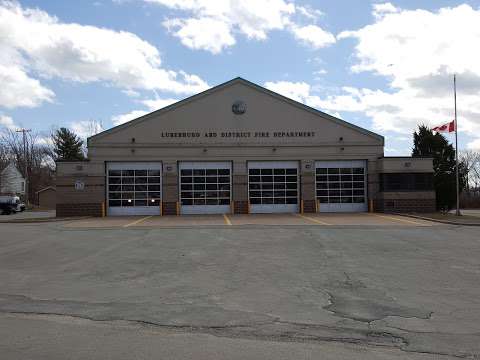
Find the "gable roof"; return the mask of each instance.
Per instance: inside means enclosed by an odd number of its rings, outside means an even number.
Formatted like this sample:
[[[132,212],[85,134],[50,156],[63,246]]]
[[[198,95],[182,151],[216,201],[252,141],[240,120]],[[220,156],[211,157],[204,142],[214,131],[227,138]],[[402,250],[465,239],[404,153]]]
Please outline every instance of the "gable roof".
[[[52,186],[48,186],[48,187],[41,189],[36,192],[38,194],[45,191],[50,190],[56,191],[56,187]]]
[[[23,178],[23,174],[20,171],[15,165],[13,162],[9,162],[0,172],[1,175],[2,173],[2,175],[8,171],[11,170],[15,171],[17,173]]]
[[[384,137],[378,134],[338,118],[287,97],[256,84],[240,77],[236,77],[236,78],[213,87],[160,109],[149,113],[137,118],[104,131],[92,136],[87,139],[87,147],[90,143],[90,140],[100,138],[104,136],[132,126],[149,119],[157,115],[160,115],[173,110],[179,107],[206,96],[208,96],[229,86],[240,83],[261,92],[290,104],[300,109],[304,110],[332,121],[340,125],[344,126],[381,141],[384,145]]]

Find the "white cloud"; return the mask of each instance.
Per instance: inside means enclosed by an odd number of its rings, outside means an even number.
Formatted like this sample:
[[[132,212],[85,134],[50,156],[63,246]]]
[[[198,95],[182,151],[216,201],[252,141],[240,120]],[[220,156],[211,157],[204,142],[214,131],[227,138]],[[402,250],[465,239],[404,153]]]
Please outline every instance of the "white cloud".
[[[62,23],[56,18],[41,10],[21,7],[17,2],[1,1],[0,6],[0,77],[3,86],[0,97],[0,106],[8,107],[27,106],[36,106],[45,101],[52,101],[54,93],[39,82],[40,78],[55,78],[82,83],[93,82],[103,82],[125,89],[145,89],[166,91],[181,94],[193,94],[208,88],[208,84],[197,76],[170,70],[163,68],[159,52],[157,48],[132,33],[70,23]]]
[[[146,114],[150,112],[149,111],[143,110],[135,110],[125,114],[116,115],[112,117],[112,123],[116,126],[120,125],[129,121],[133,120]]]
[[[182,44],[192,49],[203,49],[211,52],[214,54],[220,53],[225,48],[235,44],[235,40],[228,25],[221,20],[209,17],[201,17],[203,18],[175,19],[170,19],[163,22],[164,26],[177,37],[181,40]]]
[[[480,10],[476,10],[467,5],[463,5],[453,8],[444,8],[435,13],[424,10],[400,10],[385,17],[377,19],[375,23],[355,31],[342,32],[338,38],[353,38],[359,41],[355,48],[355,54],[359,61],[352,69],[357,72],[364,71],[370,71],[380,75],[391,77],[393,87],[403,87],[409,85],[409,81],[420,79],[426,76],[442,75],[444,77],[455,72],[460,73],[470,71],[478,75],[480,71],[477,65],[480,59],[480,52],[472,49],[472,44],[478,44],[480,37]]]
[[[319,76],[327,74],[328,72],[327,70],[322,68],[323,69],[320,69],[316,71],[313,72],[313,74]]]
[[[278,82],[267,82],[263,85],[268,89],[294,100],[315,108],[319,109],[336,117],[341,118],[339,111],[352,111],[346,109],[360,109],[360,105],[349,99],[335,99],[341,103],[341,106],[331,106],[330,102],[324,100],[319,96],[314,94],[313,90],[310,84],[303,82],[276,81]]]
[[[166,19],[162,24],[186,46],[192,49],[202,49],[217,54],[236,43],[235,35],[242,34],[249,39],[260,40],[266,40],[269,32],[276,30],[285,30],[293,33],[295,37],[304,43],[315,48],[323,47],[335,42],[334,36],[316,25],[305,25],[295,22],[293,18],[296,12],[305,18],[315,22],[322,13],[318,10],[301,6],[297,6],[292,2],[284,0],[224,0],[220,1],[204,0],[144,0],[144,1],[165,6],[176,11],[184,13],[184,17],[175,17]]]
[[[10,130],[14,130],[18,128],[18,126],[16,125],[11,117],[3,115],[0,115],[0,129],[2,128]]]
[[[380,132],[392,132],[405,135],[410,135],[418,124],[436,125],[450,120],[450,109],[444,104],[443,108],[438,107],[437,100],[428,98],[417,98],[415,94],[403,93],[388,93],[380,90],[360,89],[349,87],[341,88],[341,95],[331,95],[324,97],[317,95],[309,83],[302,82],[277,81],[279,82],[265,82],[264,87],[287,97],[323,111],[339,118],[341,112],[363,113],[372,120],[373,129]],[[460,130],[464,129],[472,134],[480,132],[480,123],[465,121],[460,126]],[[415,107],[409,105],[415,103]]]
[[[127,122],[133,120],[150,112],[161,109],[178,101],[177,99],[169,98],[161,99],[163,98],[158,98],[154,99],[149,99],[139,101],[149,109],[147,110],[134,110],[128,113],[112,116],[112,123],[116,126]]]
[[[385,3],[381,3],[373,4],[373,14],[376,18],[380,18],[388,14],[395,13],[399,12],[399,9],[389,2]]]
[[[24,68],[19,64],[12,63],[8,64],[2,64],[0,61],[0,82],[2,88],[0,91],[0,107],[8,108],[23,107],[33,107],[37,106],[43,102],[51,102],[54,97],[54,92],[41,85],[39,81],[30,77],[29,76]],[[0,52],[2,51],[2,47],[0,43]],[[0,60],[2,60],[0,54]]]
[[[354,111],[363,113],[371,118],[375,130],[411,134],[418,124],[437,125],[450,121],[453,117],[453,74],[457,72],[459,120],[459,131],[473,137],[480,137],[480,103],[478,99],[480,92],[480,52],[475,45],[480,43],[480,9],[474,9],[468,5],[440,9],[434,12],[423,10],[402,10],[388,3],[374,5],[375,22],[356,31],[347,31],[340,34],[338,39],[351,38],[356,39],[355,56],[357,60],[352,67],[352,72],[371,72],[388,80],[389,90],[358,89],[344,88],[341,94],[323,99],[322,107],[342,111]]]
[[[151,111],[161,109],[178,101],[177,99],[170,98],[160,99],[162,98],[159,98],[155,99],[150,99],[141,101],[141,103],[148,107]]]
[[[130,89],[124,89],[126,90],[122,90],[122,94],[123,93],[127,96],[132,98],[136,98],[140,96],[140,93],[137,91]]]
[[[39,136],[36,141],[38,145],[52,146],[54,145],[53,141],[51,137],[52,136]]]
[[[266,82],[264,85],[266,88],[284,96],[303,103],[307,103],[310,96],[310,92],[311,88],[310,85],[304,82],[297,82],[281,81],[276,82]]]
[[[317,9],[315,9],[307,5],[306,6],[302,6],[296,5],[296,11],[303,16],[310,19],[315,21],[319,19],[320,17],[324,15],[325,14],[321,11]]]
[[[304,42],[313,48],[317,49],[328,46],[336,42],[334,35],[324,30],[320,27],[316,25],[309,25],[301,27],[293,26],[292,31],[296,38]]]
[[[396,154],[402,151],[399,151],[401,150],[395,148],[385,147],[384,149],[385,153],[391,154],[395,153]]]
[[[467,148],[471,150],[480,151],[480,138],[478,138],[472,141],[467,144]]]

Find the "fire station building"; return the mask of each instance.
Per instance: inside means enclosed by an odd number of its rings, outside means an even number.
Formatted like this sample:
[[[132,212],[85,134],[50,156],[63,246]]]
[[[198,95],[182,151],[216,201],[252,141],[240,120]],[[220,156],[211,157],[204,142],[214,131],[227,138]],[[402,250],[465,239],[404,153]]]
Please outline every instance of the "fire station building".
[[[435,195],[432,182],[432,158],[384,157],[384,137],[275,93],[241,78],[237,78],[206,91],[98,134],[88,139],[88,160],[80,162],[57,162],[57,216],[179,215],[185,214],[336,212],[368,212],[434,211]]]

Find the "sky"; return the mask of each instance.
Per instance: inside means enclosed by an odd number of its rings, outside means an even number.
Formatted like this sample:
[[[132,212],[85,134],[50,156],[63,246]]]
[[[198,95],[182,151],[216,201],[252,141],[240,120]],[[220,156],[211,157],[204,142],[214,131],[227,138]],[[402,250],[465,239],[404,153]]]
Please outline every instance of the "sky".
[[[480,1],[428,0],[401,0],[389,2],[348,0],[92,0],[72,1],[44,0],[0,1],[0,129],[32,128],[45,137],[56,127],[69,127],[84,138],[104,129],[110,128],[239,76],[332,115],[385,136],[385,156],[411,155],[412,134],[420,123],[434,127],[454,119],[453,74],[457,74],[457,92],[459,149],[480,150]]]

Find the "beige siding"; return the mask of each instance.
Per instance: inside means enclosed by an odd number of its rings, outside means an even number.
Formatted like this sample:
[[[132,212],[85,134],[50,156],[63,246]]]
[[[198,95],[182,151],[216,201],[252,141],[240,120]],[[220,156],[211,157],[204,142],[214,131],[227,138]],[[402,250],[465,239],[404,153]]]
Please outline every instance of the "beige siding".
[[[385,158],[379,159],[378,164],[378,172],[383,173],[406,173],[411,172],[424,173],[433,172],[433,158],[422,158],[400,157],[393,157],[391,158]]]
[[[240,82],[236,82],[206,96],[201,96],[177,106],[169,111],[162,111],[148,115],[142,119],[120,127],[90,139],[89,149],[107,145],[115,145],[129,146],[135,138],[135,145],[148,145],[152,146],[169,145],[193,146],[204,145],[267,145],[271,146],[304,145],[312,146],[317,145],[383,145],[383,139],[378,136],[373,136],[351,126],[346,123],[296,105],[281,98],[272,96]],[[199,132],[201,136],[193,138],[162,137],[163,132]],[[235,115],[231,109],[232,103],[240,99],[247,103],[247,112],[242,115]],[[290,132],[311,132],[313,136],[303,137],[275,137],[273,133]],[[221,137],[221,134],[229,132],[249,132],[251,136],[238,138]],[[269,137],[255,137],[255,133],[259,134],[269,132]],[[216,138],[205,137],[206,133],[218,133]],[[94,151],[90,156],[96,157]]]
[[[292,160],[300,162],[301,198],[310,209],[315,209],[315,160],[366,160],[368,165],[368,199],[373,200],[385,196],[379,194],[379,172],[432,172],[432,159],[383,158],[383,137],[280,96],[240,79],[236,79],[223,85],[90,138],[88,144],[89,162],[57,163],[57,191],[59,204],[71,204],[83,203],[93,207],[105,201],[105,170],[107,162],[163,162],[162,194],[163,208],[174,214],[179,199],[178,186],[178,162],[183,161],[232,161],[232,199],[242,212],[248,207],[248,186],[247,165],[249,161],[287,161]],[[232,104],[237,100],[245,101],[247,109],[245,114],[237,115],[232,112]],[[86,185],[82,190],[75,189],[75,181],[80,181]],[[398,194],[401,199],[406,195]]]
[[[57,204],[86,203],[102,203],[105,199],[105,170],[103,162],[57,162]],[[84,189],[79,190],[74,187],[77,181],[84,183]]]
[[[55,209],[56,207],[56,190],[54,189],[51,188],[44,190],[37,193],[37,197],[38,206],[43,209]]]

